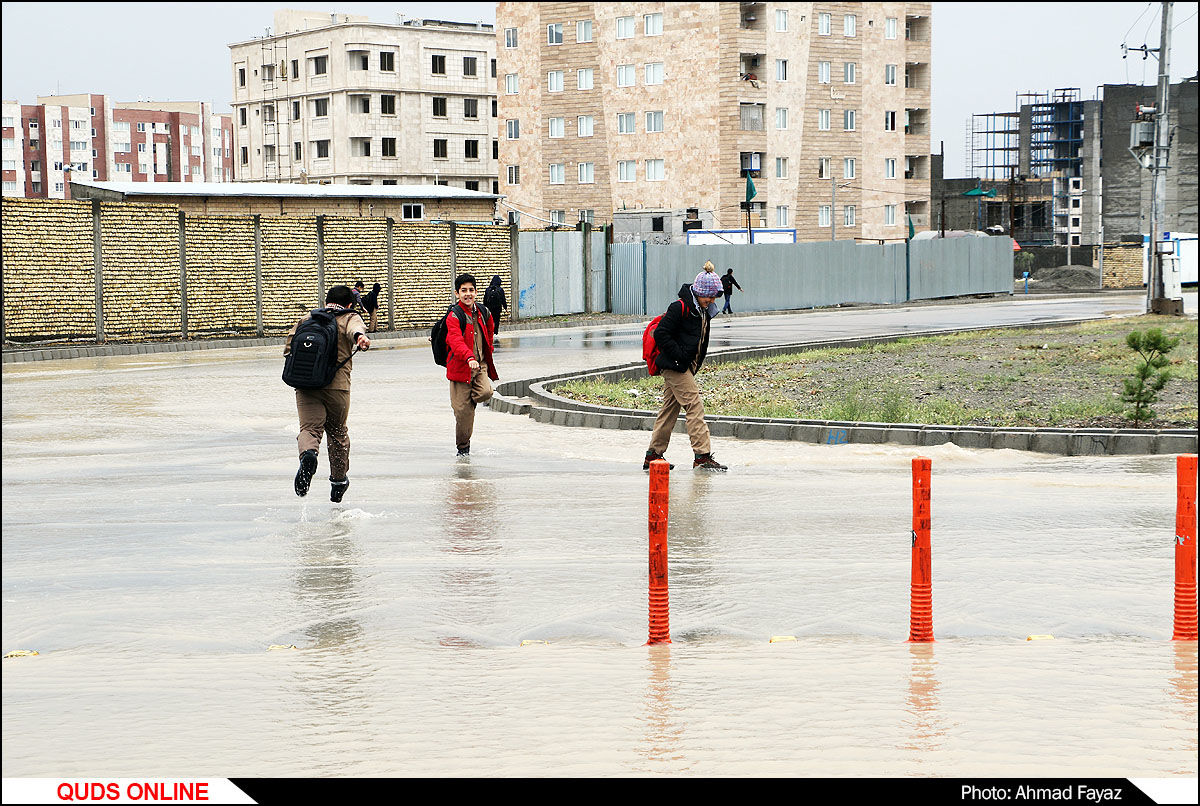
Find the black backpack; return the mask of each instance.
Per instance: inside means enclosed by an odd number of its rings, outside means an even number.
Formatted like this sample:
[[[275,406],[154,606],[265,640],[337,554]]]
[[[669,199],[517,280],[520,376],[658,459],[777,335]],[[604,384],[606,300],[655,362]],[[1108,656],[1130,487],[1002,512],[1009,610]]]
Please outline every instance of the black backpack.
[[[449,350],[446,340],[448,315],[453,312],[459,323],[461,333],[465,334],[465,314],[457,303],[448,308],[445,316],[436,321],[432,327],[429,337],[435,364],[446,367],[449,354]],[[490,315],[485,307],[475,306],[476,315],[485,326],[490,326]]]
[[[500,310],[503,306],[502,300],[503,292],[498,286],[490,286],[485,292],[483,302],[485,307],[494,310]]]
[[[332,382],[336,374],[349,359],[337,362],[339,332],[337,319],[339,315],[353,313],[351,309],[339,310],[322,308],[311,311],[309,318],[300,323],[293,338],[290,353],[286,356],[282,377],[286,384],[295,388],[309,390],[324,388]]]

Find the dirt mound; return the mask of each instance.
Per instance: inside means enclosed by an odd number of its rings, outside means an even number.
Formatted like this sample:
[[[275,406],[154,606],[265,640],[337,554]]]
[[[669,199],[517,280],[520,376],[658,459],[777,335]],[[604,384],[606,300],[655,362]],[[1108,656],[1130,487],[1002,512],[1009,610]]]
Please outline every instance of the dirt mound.
[[[1100,274],[1098,269],[1092,267],[1073,265],[1055,267],[1038,269],[1030,277],[1031,283],[1036,283],[1037,287],[1043,289],[1076,290],[1093,290],[1100,287]]]

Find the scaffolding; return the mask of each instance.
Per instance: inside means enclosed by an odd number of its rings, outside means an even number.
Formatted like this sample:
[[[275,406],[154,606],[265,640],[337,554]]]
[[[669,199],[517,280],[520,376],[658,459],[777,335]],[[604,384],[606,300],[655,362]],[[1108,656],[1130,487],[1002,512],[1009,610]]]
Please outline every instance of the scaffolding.
[[[1062,88],[1043,95],[1027,94],[1018,97],[1018,109],[1027,105],[1030,109],[1029,173],[1033,176],[1081,177],[1082,173],[1082,158],[1084,111],[1078,88]],[[1022,103],[1021,98],[1029,99]]]
[[[1000,112],[972,115],[968,137],[970,176],[984,180],[994,180],[1007,179],[1018,174],[1020,147],[1019,112]]]

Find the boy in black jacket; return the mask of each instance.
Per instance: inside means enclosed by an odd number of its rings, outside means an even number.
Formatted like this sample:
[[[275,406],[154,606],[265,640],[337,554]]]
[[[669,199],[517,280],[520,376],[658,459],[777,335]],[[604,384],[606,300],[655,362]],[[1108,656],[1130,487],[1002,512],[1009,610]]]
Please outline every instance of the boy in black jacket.
[[[726,471],[727,467],[717,462],[711,452],[709,429],[704,421],[704,407],[694,378],[706,356],[709,339],[710,306],[722,292],[722,284],[717,273],[701,271],[691,285],[684,284],[679,291],[679,299],[669,306],[654,332],[654,340],[659,352],[656,363],[664,383],[663,403],[656,420],[643,468],[649,470],[650,462],[663,458],[681,408],[685,411],[686,427],[695,457],[693,465],[695,469]]]

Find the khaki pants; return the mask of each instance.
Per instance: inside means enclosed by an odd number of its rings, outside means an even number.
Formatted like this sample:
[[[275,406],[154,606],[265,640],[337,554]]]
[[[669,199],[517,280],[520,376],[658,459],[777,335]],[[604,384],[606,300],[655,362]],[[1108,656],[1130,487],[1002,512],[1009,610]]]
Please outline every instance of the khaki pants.
[[[693,372],[680,373],[664,369],[661,373],[664,384],[663,403],[656,420],[649,448],[659,454],[665,453],[673,430],[681,409],[685,412],[686,428],[694,454],[706,454],[711,452],[709,429],[704,420],[704,408]]]
[[[491,399],[493,391],[488,375],[481,365],[469,383],[450,381],[450,401],[456,420],[456,429],[455,436],[457,448],[461,450],[468,449],[473,432],[474,419],[476,406]]]
[[[296,401],[300,424],[300,430],[297,441],[300,454],[310,449],[319,451],[323,434],[327,436],[330,479],[345,479],[349,466],[350,442],[346,425],[350,403],[350,390],[327,389],[315,390],[296,390]]]

